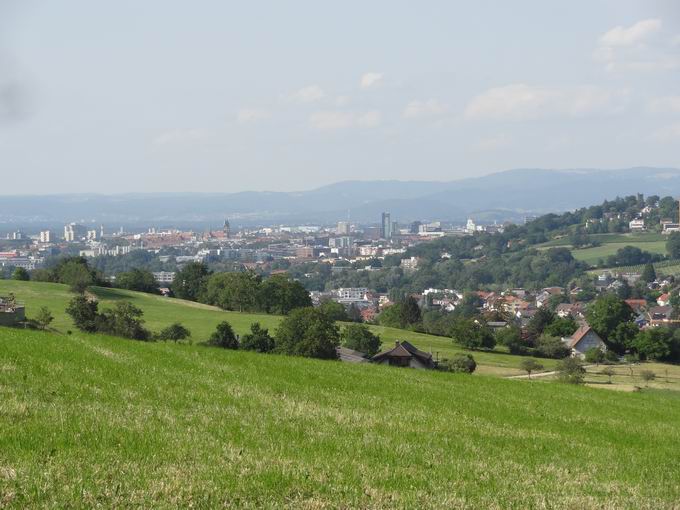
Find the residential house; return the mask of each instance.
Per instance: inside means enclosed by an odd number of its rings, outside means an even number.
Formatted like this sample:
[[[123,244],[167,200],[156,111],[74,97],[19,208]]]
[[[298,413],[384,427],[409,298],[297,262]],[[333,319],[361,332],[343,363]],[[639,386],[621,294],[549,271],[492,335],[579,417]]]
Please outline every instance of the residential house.
[[[565,290],[561,287],[548,287],[543,289],[536,297],[536,306],[540,308],[548,302],[551,297],[561,295]]]
[[[628,306],[632,309],[634,313],[639,314],[647,308],[647,301],[644,299],[626,299],[625,301]]]
[[[576,319],[583,318],[583,303],[560,303],[555,309],[555,313],[558,317],[563,318],[572,317],[570,318]]]
[[[432,354],[421,351],[407,341],[401,341],[396,340],[394,348],[388,351],[382,352],[372,357],[371,361],[379,364],[383,364],[400,367],[407,367],[423,369],[431,369],[435,367],[435,363],[432,358]]]
[[[631,232],[640,232],[646,230],[644,219],[640,218],[632,219],[629,223],[629,228]]]
[[[663,306],[650,307],[647,313],[648,321],[649,326],[654,327],[661,326],[665,326],[669,325],[674,322],[679,322],[672,320],[673,306],[667,305]]]
[[[606,346],[603,341],[589,325],[584,324],[570,337],[562,338],[562,340],[571,350],[571,356],[574,357],[584,358],[586,351],[592,348],[597,348],[603,351],[606,351]]]
[[[661,308],[670,304],[670,293],[662,293],[657,299],[657,303]]]

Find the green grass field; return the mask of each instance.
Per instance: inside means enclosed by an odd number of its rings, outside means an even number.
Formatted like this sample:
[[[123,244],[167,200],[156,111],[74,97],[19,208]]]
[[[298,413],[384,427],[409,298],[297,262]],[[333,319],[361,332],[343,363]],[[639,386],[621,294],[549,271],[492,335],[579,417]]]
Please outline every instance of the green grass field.
[[[680,467],[675,454],[680,448],[680,393],[649,389],[634,393],[610,392],[556,383],[469,376],[230,351],[188,344],[148,343],[80,333],[65,335],[0,328],[0,506],[10,508],[340,508],[676,508],[680,497]]]
[[[603,244],[623,244],[655,242],[660,241],[665,241],[666,237],[662,234],[656,233],[612,233],[610,234],[591,234],[588,236],[590,240],[599,242]],[[571,246],[568,235],[558,239],[554,239],[539,245],[540,248],[550,247]]]
[[[572,250],[572,255],[578,260],[591,264],[596,264],[599,259],[606,259],[609,255],[614,255],[617,251],[625,246],[633,246],[639,248],[644,251],[666,255],[666,241],[652,241],[650,242],[611,243],[595,247],[582,249],[576,249]]]
[[[274,332],[282,317],[273,315],[231,312],[225,311],[218,308],[187,301],[119,289],[92,287],[89,291],[100,299],[100,309],[109,306],[117,300],[127,300],[144,310],[144,318],[148,327],[155,332],[177,320],[192,332],[192,339],[196,344],[207,340],[219,322],[227,320],[238,334],[246,334],[253,322],[259,322]],[[42,306],[48,306],[55,317],[53,328],[61,332],[75,329],[70,319],[65,313],[65,308],[73,295],[65,285],[39,282],[25,282],[9,280],[0,280],[0,296],[12,292],[16,295],[17,299],[26,303],[29,319]],[[467,352],[455,345],[450,338],[430,335],[397,329],[378,326],[370,326],[372,330],[380,336],[384,346],[393,345],[396,340],[408,340],[421,349],[432,353],[440,358],[450,357],[461,352]],[[478,364],[477,373],[503,376],[520,374],[519,366],[523,357],[508,354],[499,348],[492,352],[476,351],[472,353]],[[555,360],[540,360],[547,370],[555,366]]]

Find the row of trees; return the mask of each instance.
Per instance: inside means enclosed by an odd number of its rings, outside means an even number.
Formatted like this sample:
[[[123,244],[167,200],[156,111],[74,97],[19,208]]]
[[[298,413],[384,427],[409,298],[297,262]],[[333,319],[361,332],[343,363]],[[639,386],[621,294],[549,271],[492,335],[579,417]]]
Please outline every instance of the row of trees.
[[[287,314],[296,308],[309,307],[312,303],[308,292],[301,284],[282,275],[272,276],[263,280],[261,276],[251,271],[218,273],[211,273],[203,263],[190,263],[177,273],[171,288],[176,297],[218,306],[226,310]]]
[[[351,324],[344,327],[341,331],[333,318],[319,308],[305,307],[293,310],[280,324],[274,337],[270,335],[268,330],[257,323],[251,325],[250,332],[239,338],[229,323],[225,321],[219,324],[206,343],[217,347],[249,350],[265,353],[271,352],[299,356],[326,359],[337,359],[337,346],[342,345],[370,356],[377,353],[381,344],[379,336],[372,333],[365,324]],[[144,327],[143,311],[129,302],[118,302],[111,308],[100,311],[98,302],[79,294],[71,300],[66,310],[78,330],[92,333],[96,332],[138,340],[162,340],[179,341],[190,337],[192,333],[179,323],[174,323],[154,335]]]

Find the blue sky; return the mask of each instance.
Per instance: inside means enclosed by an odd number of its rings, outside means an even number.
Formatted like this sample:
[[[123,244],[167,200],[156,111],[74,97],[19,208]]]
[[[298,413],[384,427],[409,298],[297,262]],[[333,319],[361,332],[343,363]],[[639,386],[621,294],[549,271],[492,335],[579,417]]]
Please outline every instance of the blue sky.
[[[613,168],[643,165],[680,167],[680,3],[671,1],[478,1],[474,2],[320,1],[254,2],[145,0],[117,2],[4,0],[0,18],[0,194],[74,192],[296,190],[348,179],[416,179],[449,180],[518,167],[569,168]]]

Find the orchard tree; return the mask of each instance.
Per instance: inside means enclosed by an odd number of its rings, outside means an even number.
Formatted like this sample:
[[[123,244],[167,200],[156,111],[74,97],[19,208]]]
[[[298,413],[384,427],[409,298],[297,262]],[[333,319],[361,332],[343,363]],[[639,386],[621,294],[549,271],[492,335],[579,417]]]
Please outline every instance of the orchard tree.
[[[520,368],[528,373],[528,378],[531,379],[532,372],[540,371],[544,368],[543,365],[538,362],[532,358],[524,358],[520,364]]]
[[[615,374],[615,370],[611,367],[606,366],[602,369],[600,373],[608,377],[608,384],[612,384],[612,378]]]
[[[568,357],[561,361],[557,366],[558,378],[560,381],[571,384],[583,384],[585,377],[585,369],[580,360],[572,357]]]
[[[52,314],[48,308],[43,306],[39,309],[35,319],[36,323],[39,325],[40,329],[45,330],[53,322],[54,318]]]

